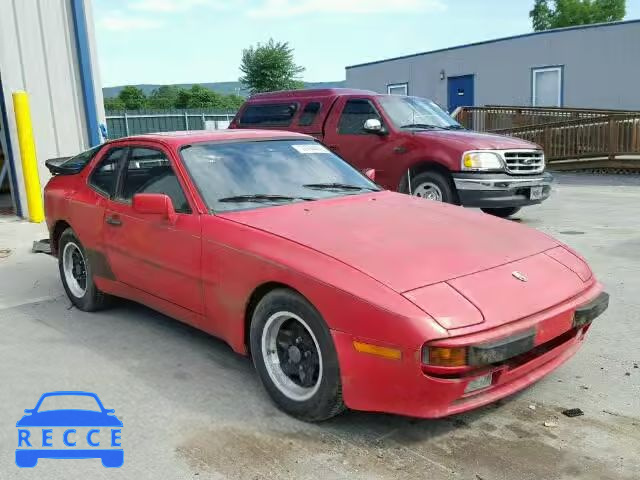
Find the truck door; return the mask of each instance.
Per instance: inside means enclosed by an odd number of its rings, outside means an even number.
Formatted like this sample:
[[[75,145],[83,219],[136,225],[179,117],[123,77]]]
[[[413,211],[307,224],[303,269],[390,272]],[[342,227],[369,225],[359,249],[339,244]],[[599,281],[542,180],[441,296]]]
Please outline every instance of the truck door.
[[[324,140],[325,145],[356,168],[362,170],[373,167],[376,171],[376,182],[387,188],[395,190],[398,185],[392,185],[393,182],[389,171],[390,163],[394,158],[389,134],[372,133],[364,130],[364,123],[370,119],[379,119],[387,133],[389,130],[382,115],[371,99],[367,98],[345,96],[338,99],[331,112],[325,125]]]

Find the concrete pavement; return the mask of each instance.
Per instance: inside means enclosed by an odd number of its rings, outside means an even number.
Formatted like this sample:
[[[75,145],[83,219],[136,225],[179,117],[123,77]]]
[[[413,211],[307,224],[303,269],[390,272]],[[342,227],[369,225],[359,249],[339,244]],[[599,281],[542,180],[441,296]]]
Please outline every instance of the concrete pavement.
[[[31,242],[47,235],[42,225],[0,220],[0,249],[11,248],[10,256],[0,259],[0,478],[76,478],[187,479],[356,478],[510,480],[533,479],[637,479],[640,463],[640,178],[616,179],[562,175],[551,199],[542,205],[522,210],[520,221],[557,237],[583,253],[611,295],[610,310],[595,322],[584,347],[564,366],[523,393],[477,411],[442,420],[428,421],[385,415],[350,412],[323,424],[309,426],[278,412],[261,388],[250,361],[233,353],[224,343],[144,307],[126,301],[101,313],[87,314],[70,307],[59,280],[55,258],[30,253]],[[105,469],[98,460],[41,460],[35,469],[18,469],[13,462],[17,438],[15,423],[27,408],[32,408],[42,392],[65,389],[93,391],[123,422],[124,465],[120,470]],[[580,407],[586,415],[569,419],[559,412],[572,407]]]

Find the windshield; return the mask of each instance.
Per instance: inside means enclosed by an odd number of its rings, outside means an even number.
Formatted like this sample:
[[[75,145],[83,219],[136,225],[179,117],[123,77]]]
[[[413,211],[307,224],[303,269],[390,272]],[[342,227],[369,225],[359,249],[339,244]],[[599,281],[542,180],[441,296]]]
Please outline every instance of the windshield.
[[[38,412],[57,410],[82,410],[101,411],[101,409],[95,398],[87,395],[51,395],[43,398],[41,403],[38,408]]]
[[[210,210],[218,212],[249,209],[363,193],[380,190],[375,184],[348,164],[317,142],[302,140],[272,140],[223,143],[203,143],[187,146],[181,150],[183,161]]]
[[[431,100],[417,97],[388,95],[379,97],[380,103],[391,120],[394,125],[398,128],[422,128],[426,129],[431,128],[462,129],[463,127]]]

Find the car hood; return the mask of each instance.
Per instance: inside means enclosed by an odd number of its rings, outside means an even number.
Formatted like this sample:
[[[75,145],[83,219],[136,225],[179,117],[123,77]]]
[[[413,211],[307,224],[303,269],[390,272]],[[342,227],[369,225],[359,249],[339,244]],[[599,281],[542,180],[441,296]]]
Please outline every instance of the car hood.
[[[16,426],[49,426],[53,427],[62,426],[74,426],[79,427],[92,426],[122,426],[122,422],[115,416],[100,412],[85,410],[53,410],[49,411],[45,411],[23,416],[17,423]]]
[[[356,269],[398,292],[402,292],[475,273],[531,256],[558,246],[556,241],[540,232],[515,223],[455,206],[433,202],[393,192],[381,192],[320,201],[299,203],[223,214],[222,217],[280,236],[329,256]]]
[[[461,151],[465,151],[479,149],[540,149],[541,147],[534,143],[513,137],[475,132],[467,130],[430,130],[428,131],[419,131],[415,134],[421,137],[426,136],[431,140],[440,141],[456,148]]]

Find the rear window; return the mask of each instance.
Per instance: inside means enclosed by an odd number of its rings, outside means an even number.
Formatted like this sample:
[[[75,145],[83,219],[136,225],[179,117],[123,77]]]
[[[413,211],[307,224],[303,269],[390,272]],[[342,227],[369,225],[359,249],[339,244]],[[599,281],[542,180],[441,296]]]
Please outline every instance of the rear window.
[[[312,125],[319,111],[320,111],[321,105],[319,102],[309,102],[304,108],[300,116],[298,123],[299,126],[308,126]]]
[[[75,156],[70,158],[62,163],[61,162],[60,167],[81,171],[95,156],[99,152],[103,145],[101,144]]]
[[[277,104],[268,104],[250,105],[246,107],[241,116],[239,122],[242,125],[277,126],[286,126],[290,125],[298,107],[296,103],[281,103]]]

